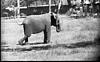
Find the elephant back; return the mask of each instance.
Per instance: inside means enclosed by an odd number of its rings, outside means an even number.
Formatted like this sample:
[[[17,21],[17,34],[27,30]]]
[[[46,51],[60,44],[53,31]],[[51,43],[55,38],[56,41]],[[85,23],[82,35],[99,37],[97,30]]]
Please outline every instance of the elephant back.
[[[34,22],[38,23],[36,22],[41,23],[48,23],[49,22],[50,24],[51,20],[50,17],[51,19],[51,14],[49,13],[45,13],[47,14],[36,15],[32,15],[28,16],[23,20],[23,24],[30,24],[32,22],[36,23]]]

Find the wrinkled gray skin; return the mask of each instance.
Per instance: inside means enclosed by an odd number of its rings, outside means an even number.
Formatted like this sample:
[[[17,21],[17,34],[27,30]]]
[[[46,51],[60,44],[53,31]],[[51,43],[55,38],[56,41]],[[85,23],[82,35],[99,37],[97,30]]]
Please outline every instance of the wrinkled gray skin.
[[[44,33],[44,43],[49,43],[50,42],[51,30],[51,26],[55,26],[56,27],[56,31],[59,32],[61,31],[59,20],[58,16],[56,14],[52,13],[45,13],[47,14],[37,15],[33,15],[29,16],[26,18],[24,20],[22,24],[24,29],[24,37],[18,41],[20,45],[25,45],[28,41],[28,37],[30,37],[32,33],[33,34],[39,33],[43,31]],[[23,44],[24,39],[25,41]]]

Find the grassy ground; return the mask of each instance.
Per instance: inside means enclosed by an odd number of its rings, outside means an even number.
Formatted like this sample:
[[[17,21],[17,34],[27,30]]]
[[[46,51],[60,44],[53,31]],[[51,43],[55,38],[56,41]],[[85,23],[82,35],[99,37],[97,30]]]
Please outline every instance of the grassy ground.
[[[18,40],[23,37],[23,27],[16,24],[18,23],[14,22],[19,19],[4,20],[1,20],[1,49],[2,57],[1,55],[2,61],[20,61],[37,61],[35,60],[41,61],[58,60],[56,61],[62,60],[60,61],[67,60],[71,60],[69,61],[78,60],[96,60],[98,53],[98,49],[99,45],[94,42],[93,41],[97,34],[98,26],[98,19],[96,18],[89,17],[78,19],[70,18],[67,16],[60,16],[61,22],[62,31],[59,33],[56,32],[55,27],[52,27],[51,34],[51,42],[53,43],[44,45],[42,44],[37,44],[43,42],[43,32],[37,34],[33,34],[29,39],[29,45],[23,46],[16,45],[18,44]],[[23,21],[23,18],[21,18],[20,21]]]

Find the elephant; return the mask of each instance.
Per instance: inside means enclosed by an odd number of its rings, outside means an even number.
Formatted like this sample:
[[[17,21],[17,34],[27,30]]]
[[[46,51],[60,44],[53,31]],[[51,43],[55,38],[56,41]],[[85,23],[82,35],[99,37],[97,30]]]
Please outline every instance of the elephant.
[[[24,33],[24,37],[22,38],[18,41],[19,45],[24,45],[28,43],[28,37],[32,36],[30,35],[33,34],[34,34],[42,32],[44,33],[44,42],[42,43],[46,44],[50,42],[51,30],[51,26],[52,26],[56,27],[56,31],[58,32],[62,31],[61,30],[60,20],[57,14],[53,13],[45,13],[47,14],[35,15],[31,15],[26,17],[23,21],[21,25],[23,25]],[[25,41],[23,44],[24,39]]]

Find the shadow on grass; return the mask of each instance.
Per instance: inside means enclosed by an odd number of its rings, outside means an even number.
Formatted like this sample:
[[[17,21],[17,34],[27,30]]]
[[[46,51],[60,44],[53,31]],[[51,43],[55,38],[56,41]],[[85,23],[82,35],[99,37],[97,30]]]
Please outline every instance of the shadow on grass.
[[[67,44],[60,44],[52,45],[48,44],[44,46],[45,45],[41,46],[33,46],[26,48],[22,46],[24,48],[14,48],[16,49],[12,48],[3,48],[2,46],[1,51],[9,52],[8,51],[12,52],[13,51],[30,51],[34,50],[38,51],[45,50],[55,49],[61,47],[65,49],[67,48],[71,49],[78,48],[84,48],[90,46],[100,45],[99,43],[90,41],[86,41],[88,42],[83,42],[73,43],[69,45]],[[41,43],[30,43],[30,45],[43,44]]]
[[[44,44],[43,42],[39,42],[35,43],[28,43],[20,46],[30,45],[33,45]],[[17,44],[15,45],[19,45],[21,44]]]

